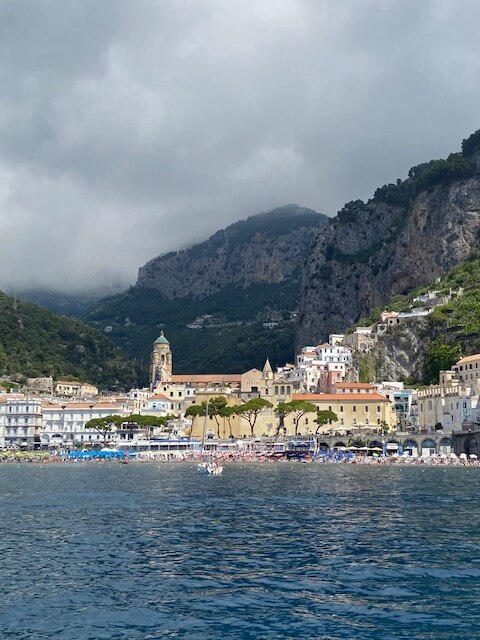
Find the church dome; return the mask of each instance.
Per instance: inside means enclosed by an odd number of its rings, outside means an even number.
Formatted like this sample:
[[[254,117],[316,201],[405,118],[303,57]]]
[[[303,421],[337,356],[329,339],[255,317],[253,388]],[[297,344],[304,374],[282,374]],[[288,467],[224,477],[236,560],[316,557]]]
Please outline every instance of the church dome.
[[[164,344],[169,345],[169,341],[165,338],[163,331],[161,331],[160,335],[154,342],[154,344]]]

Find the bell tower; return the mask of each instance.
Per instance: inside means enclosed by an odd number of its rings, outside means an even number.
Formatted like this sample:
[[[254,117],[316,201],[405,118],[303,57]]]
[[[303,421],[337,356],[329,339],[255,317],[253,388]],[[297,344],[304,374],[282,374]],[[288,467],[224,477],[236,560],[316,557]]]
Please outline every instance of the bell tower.
[[[171,380],[172,372],[172,354],[169,341],[165,337],[163,331],[161,331],[160,335],[154,342],[151,356],[150,377],[150,382],[152,389],[155,388],[158,382],[163,381]]]

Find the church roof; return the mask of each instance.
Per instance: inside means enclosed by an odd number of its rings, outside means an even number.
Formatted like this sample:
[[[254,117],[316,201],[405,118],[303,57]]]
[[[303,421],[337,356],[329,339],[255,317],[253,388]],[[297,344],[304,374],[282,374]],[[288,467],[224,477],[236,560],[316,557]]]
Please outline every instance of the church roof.
[[[267,357],[263,370],[264,373],[273,373],[271,365],[268,358]]]
[[[163,331],[161,331],[160,335],[154,342],[154,344],[165,344],[169,345],[169,341],[165,338]]]
[[[241,374],[176,374],[172,376],[172,382],[179,383],[199,385],[220,384],[234,384],[239,385],[241,381]]]

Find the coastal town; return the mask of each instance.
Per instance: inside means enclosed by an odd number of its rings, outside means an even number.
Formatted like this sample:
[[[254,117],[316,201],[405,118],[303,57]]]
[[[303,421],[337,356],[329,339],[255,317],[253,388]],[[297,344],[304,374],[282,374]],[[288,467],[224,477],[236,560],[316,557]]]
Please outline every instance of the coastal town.
[[[480,442],[480,354],[467,356],[457,361],[451,370],[440,372],[438,384],[410,389],[402,381],[362,382],[354,365],[355,355],[368,352],[377,336],[404,320],[401,314],[384,311],[374,327],[357,327],[349,334],[331,334],[327,343],[302,347],[294,362],[273,370],[267,357],[263,368],[236,374],[175,374],[173,364],[173,350],[163,331],[152,345],[149,387],[132,389],[124,394],[101,393],[93,384],[48,378],[29,378],[22,387],[9,387],[0,396],[0,449],[7,451],[55,450],[63,451],[100,449],[105,446],[133,451],[197,451],[200,442],[206,443],[210,451],[277,452],[313,450],[318,452],[361,451],[366,455],[426,457],[463,455],[476,460]],[[421,317],[431,311],[421,308],[408,315],[408,322],[414,316]]]

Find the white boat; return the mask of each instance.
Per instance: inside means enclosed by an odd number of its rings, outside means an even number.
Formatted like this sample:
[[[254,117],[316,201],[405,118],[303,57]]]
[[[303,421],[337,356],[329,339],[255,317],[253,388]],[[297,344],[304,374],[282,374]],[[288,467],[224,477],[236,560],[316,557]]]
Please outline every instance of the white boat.
[[[223,471],[223,466],[218,464],[214,461],[210,462],[202,462],[198,464],[197,468],[200,473],[205,473],[211,475],[221,475]]]
[[[218,464],[215,460],[208,461],[203,461],[198,464],[197,467],[198,472],[203,473],[210,475],[221,475],[223,471],[223,466]],[[205,453],[205,446],[204,448],[206,426],[207,422],[208,414],[208,399],[207,399],[204,424],[202,438],[202,443],[201,447],[202,457]]]

